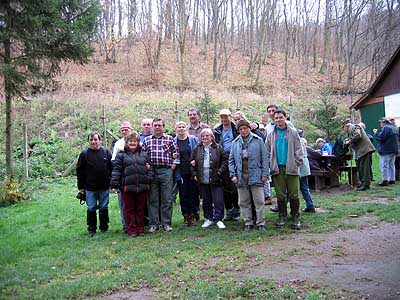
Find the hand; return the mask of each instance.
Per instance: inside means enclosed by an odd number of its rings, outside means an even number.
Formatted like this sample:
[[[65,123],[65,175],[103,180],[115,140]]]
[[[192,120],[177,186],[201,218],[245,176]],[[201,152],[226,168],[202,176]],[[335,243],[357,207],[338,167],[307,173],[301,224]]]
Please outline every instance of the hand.
[[[346,145],[350,144],[350,140],[348,138],[344,140],[344,145]]]
[[[150,165],[149,163],[146,163],[146,169],[149,170],[151,166]]]
[[[171,167],[172,170],[175,170],[176,168],[176,164],[172,164]]]
[[[172,156],[174,159],[178,157],[179,157],[179,153],[177,152],[176,152],[172,154]]]
[[[377,129],[373,129],[373,133],[376,134],[378,130]]]
[[[262,179],[261,177],[262,182],[265,182],[269,180],[269,177],[267,176],[262,176]]]
[[[195,160],[193,160],[189,163],[194,167],[196,166],[196,164]]]
[[[257,123],[251,123],[250,128],[251,126],[251,130],[254,130],[258,128],[258,127]]]
[[[231,178],[231,181],[235,184],[239,183],[238,182],[238,180],[236,176],[235,176]]]
[[[85,191],[85,189],[79,189],[79,192],[84,193]]]
[[[194,180],[197,181],[197,176],[194,176]]]

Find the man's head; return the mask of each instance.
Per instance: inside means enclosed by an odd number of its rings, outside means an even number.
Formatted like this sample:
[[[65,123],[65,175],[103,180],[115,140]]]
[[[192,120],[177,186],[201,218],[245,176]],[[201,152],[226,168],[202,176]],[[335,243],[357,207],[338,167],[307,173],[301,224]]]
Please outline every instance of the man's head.
[[[389,117],[389,121],[390,121],[392,125],[396,125],[396,119],[393,117]]]
[[[249,122],[243,119],[241,120],[239,120],[236,125],[237,129],[242,137],[246,137],[250,134],[251,130],[251,128]]]
[[[384,117],[383,117],[378,121],[380,122],[380,126],[383,127],[387,125],[390,125],[391,123],[389,119],[390,118]]]
[[[102,142],[102,137],[100,133],[96,131],[92,132],[88,135],[88,138],[90,149],[95,150],[96,150],[100,149]]]
[[[287,115],[285,111],[282,109],[276,109],[274,112],[273,117],[274,115],[274,119],[273,119],[278,128],[283,129],[287,127],[286,123],[286,119]]]
[[[124,139],[126,139],[127,136],[132,132],[133,128],[130,122],[128,121],[123,121],[120,125],[120,131]]]
[[[244,113],[240,111],[238,111],[233,114],[233,119],[235,123],[237,123],[241,120],[246,120]]]
[[[316,141],[317,148],[319,149],[323,148],[322,147],[326,142],[324,139],[320,138],[319,137]]]
[[[221,124],[226,127],[230,126],[230,124],[232,119],[232,115],[229,109],[222,109],[219,114],[220,114]]]
[[[200,123],[201,118],[201,114],[199,110],[195,108],[193,108],[189,110],[188,113],[189,122],[192,124],[197,125]]]
[[[153,132],[154,136],[159,137],[164,133],[164,129],[165,125],[162,119],[160,118],[154,118],[152,124]]]
[[[278,109],[277,105],[273,104],[269,104],[267,107],[267,112],[269,115],[271,120],[274,121],[274,112]]]
[[[347,119],[343,122],[342,126],[342,130],[346,133],[348,133],[351,125],[352,124],[350,119]]]
[[[150,135],[152,130],[152,124],[153,120],[149,118],[145,118],[141,120],[141,130],[144,135]]]

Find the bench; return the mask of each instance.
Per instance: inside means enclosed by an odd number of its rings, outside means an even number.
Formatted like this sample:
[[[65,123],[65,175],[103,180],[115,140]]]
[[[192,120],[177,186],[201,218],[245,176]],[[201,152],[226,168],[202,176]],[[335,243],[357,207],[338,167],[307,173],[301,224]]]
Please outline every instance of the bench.
[[[321,170],[312,170],[311,173],[310,178],[311,186],[313,182],[314,184],[314,188],[316,192],[320,192],[323,189],[331,187],[335,187],[339,186],[339,181],[338,177],[334,172],[324,169]]]
[[[357,186],[358,184],[358,174],[356,166],[340,166],[339,168],[339,172],[342,176],[343,173],[347,173],[348,183],[352,186]]]

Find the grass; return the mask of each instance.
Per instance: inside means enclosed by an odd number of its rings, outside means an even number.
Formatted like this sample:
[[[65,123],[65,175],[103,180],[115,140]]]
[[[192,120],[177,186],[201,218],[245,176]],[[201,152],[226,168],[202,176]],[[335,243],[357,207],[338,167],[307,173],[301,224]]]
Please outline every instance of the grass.
[[[107,293],[127,287],[136,291],[147,285],[157,297],[164,299],[295,299],[299,296],[303,299],[335,299],[336,295],[326,289],[289,284],[282,286],[267,279],[242,279],[234,274],[249,268],[254,260],[262,261],[263,255],[246,250],[275,236],[293,233],[288,226],[282,230],[277,230],[271,225],[277,216],[267,211],[267,229],[265,233],[254,232],[246,233],[242,231],[242,224],[227,223],[227,231],[221,232],[214,228],[207,230],[180,227],[181,219],[179,207],[175,207],[173,219],[174,231],[169,234],[162,232],[140,238],[129,238],[122,234],[116,197],[112,195],[110,201],[110,233],[98,234],[92,239],[87,237],[85,219],[86,206],[80,206],[75,198],[76,191],[74,179],[53,179],[40,184],[34,183],[38,188],[32,196],[32,201],[22,202],[12,206],[0,209],[0,231],[2,235],[0,242],[0,299],[100,299]],[[400,206],[397,201],[390,204],[365,204],[353,200],[368,197],[392,197],[400,195],[400,184],[385,188],[377,188],[361,193],[351,192],[341,195],[324,196],[320,194],[315,196],[317,203],[329,212],[316,214],[303,214],[302,219],[304,226],[303,232],[325,232],[351,227],[346,221],[351,214],[362,215],[371,214],[385,221],[400,221]],[[291,255],[302,254],[303,249],[290,250]],[[342,255],[339,247],[336,254]]]

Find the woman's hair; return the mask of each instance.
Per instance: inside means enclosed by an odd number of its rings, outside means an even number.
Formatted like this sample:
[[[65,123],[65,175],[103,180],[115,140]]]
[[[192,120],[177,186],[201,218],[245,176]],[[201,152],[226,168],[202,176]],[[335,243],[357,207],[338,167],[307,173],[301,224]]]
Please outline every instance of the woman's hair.
[[[176,126],[183,125],[186,127],[186,123],[182,121],[179,121],[175,123],[175,129],[178,127]]]
[[[127,136],[126,141],[132,140],[136,140],[136,141],[140,142],[140,135],[135,131],[133,131]]]
[[[211,137],[213,142],[214,140],[215,142],[215,137],[213,133],[212,129],[208,128],[204,128],[204,130],[203,128],[199,135],[199,137],[200,141],[202,137],[205,133],[208,133]]]

